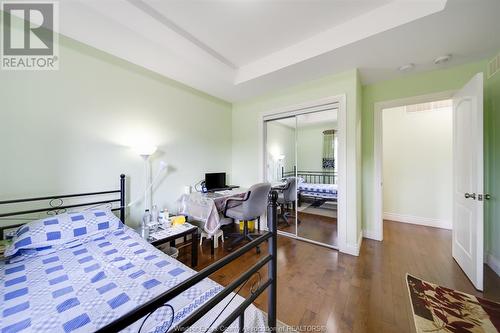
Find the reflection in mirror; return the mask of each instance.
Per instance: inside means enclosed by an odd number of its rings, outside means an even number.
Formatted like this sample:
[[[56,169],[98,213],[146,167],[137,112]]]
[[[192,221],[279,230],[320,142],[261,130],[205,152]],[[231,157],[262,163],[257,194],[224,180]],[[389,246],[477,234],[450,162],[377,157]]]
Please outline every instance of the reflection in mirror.
[[[278,190],[279,196],[278,200],[279,206],[279,211],[278,230],[296,235],[296,227],[295,214],[293,213],[296,199],[294,199],[295,194],[294,189],[288,186],[287,180],[295,174],[296,164],[296,153],[295,149],[296,131],[296,120],[294,116],[289,118],[266,121],[266,180],[271,183],[274,189]]]
[[[337,181],[338,149],[338,127],[337,118],[338,110],[332,109],[297,116],[297,178],[298,182],[297,191],[298,228],[297,236],[332,246],[337,246]]]

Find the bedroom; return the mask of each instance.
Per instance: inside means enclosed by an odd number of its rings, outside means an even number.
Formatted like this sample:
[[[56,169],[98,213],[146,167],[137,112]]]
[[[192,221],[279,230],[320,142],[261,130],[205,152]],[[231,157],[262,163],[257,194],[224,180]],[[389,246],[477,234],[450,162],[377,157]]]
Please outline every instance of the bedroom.
[[[301,325],[329,326],[338,331],[412,331],[414,323],[403,275],[408,272],[429,281],[499,302],[495,263],[499,256],[497,199],[485,203],[485,293],[477,292],[454,260],[432,259],[417,249],[426,239],[415,235],[425,234],[427,229],[386,230],[386,238],[382,239],[375,220],[374,105],[380,102],[460,89],[478,72],[484,73],[485,192],[495,197],[498,187],[498,97],[498,74],[489,76],[489,65],[500,50],[500,45],[494,37],[499,28],[495,13],[499,10],[497,1],[432,1],[412,4],[402,14],[399,1],[374,1],[349,6],[341,1],[296,2],[228,1],[205,2],[107,1],[61,1],[55,17],[57,70],[28,70],[0,69],[0,156],[0,201],[119,189],[121,173],[126,174],[126,204],[137,203],[126,209],[125,223],[133,228],[142,222],[147,196],[151,203],[176,215],[178,198],[191,191],[206,173],[227,172],[227,184],[239,185],[242,190],[265,180],[264,115],[285,112],[333,98],[340,103],[339,120],[340,159],[339,181],[338,218],[338,251],[278,236],[277,319],[300,330]],[[219,243],[212,257],[210,241],[204,240],[199,249],[197,271],[233,253]],[[156,150],[149,160],[151,178],[155,178],[152,194],[144,196],[147,180],[144,160],[136,150],[153,146]],[[225,286],[243,272],[228,265],[210,278]],[[260,258],[251,250],[235,265],[256,263],[269,249],[263,245]],[[178,260],[190,266],[190,246],[180,245]],[[1,205],[1,213],[44,207],[29,202],[11,209]],[[257,298],[255,307],[267,312],[267,297]],[[451,61],[435,65],[433,59],[451,53]],[[414,62],[414,69],[399,71],[399,66]],[[362,28],[358,35],[346,34],[353,26]],[[458,22],[466,20],[476,23],[457,29]],[[381,310],[377,299],[387,299],[387,306]],[[389,261],[399,263],[394,272],[388,268]],[[34,219],[45,217],[37,212],[25,218]],[[401,244],[405,239],[413,245],[407,249]],[[383,27],[375,24],[388,15]],[[22,23],[11,29],[23,31]],[[248,297],[247,285],[240,293]],[[265,230],[266,220],[261,218],[261,227]],[[19,222],[11,219],[1,226]]]

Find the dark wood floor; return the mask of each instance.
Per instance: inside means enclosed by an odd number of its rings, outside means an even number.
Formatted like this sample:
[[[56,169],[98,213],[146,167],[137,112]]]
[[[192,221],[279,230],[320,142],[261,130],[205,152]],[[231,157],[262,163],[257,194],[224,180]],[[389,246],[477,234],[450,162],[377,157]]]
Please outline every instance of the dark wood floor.
[[[486,266],[485,271],[485,293],[478,293],[451,257],[451,231],[387,221],[384,227],[384,242],[364,240],[359,257],[340,254],[336,251],[284,237],[279,237],[278,290],[278,319],[290,325],[324,325],[328,327],[328,332],[414,332],[414,327],[404,277],[407,272],[432,282],[500,302],[500,278]],[[253,252],[245,255],[237,261],[225,267],[210,277],[225,286],[246,268],[258,260],[259,256]],[[200,251],[198,270],[227,254],[222,247],[218,248],[214,257],[210,257],[209,245],[207,241]],[[191,250],[188,247],[181,249],[180,260],[189,264]],[[259,308],[266,310],[266,298],[264,294],[255,302]],[[249,288],[245,287],[240,294],[248,296]]]
[[[298,236],[333,246],[337,246],[337,219],[332,217],[301,212],[299,212],[299,219],[301,222],[298,226]],[[295,220],[292,218],[289,226],[281,221],[279,225],[279,230],[295,234]]]

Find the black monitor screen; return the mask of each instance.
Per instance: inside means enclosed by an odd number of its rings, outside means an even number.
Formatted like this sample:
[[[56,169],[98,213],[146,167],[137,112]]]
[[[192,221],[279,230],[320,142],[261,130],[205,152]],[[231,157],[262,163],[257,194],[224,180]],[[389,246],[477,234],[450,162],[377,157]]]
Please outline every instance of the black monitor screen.
[[[222,188],[226,186],[226,173],[206,173],[205,176],[205,185],[207,189],[208,190],[220,188]]]

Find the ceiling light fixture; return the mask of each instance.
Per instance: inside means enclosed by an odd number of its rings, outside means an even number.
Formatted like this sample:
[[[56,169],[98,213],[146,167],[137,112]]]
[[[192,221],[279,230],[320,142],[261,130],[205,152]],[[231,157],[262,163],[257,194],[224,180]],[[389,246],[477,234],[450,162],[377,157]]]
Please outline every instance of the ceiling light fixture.
[[[398,68],[400,72],[401,71],[403,72],[407,71],[411,71],[410,70],[414,69],[415,65],[413,63],[410,63],[403,65]]]
[[[452,57],[451,54],[447,55],[438,57],[434,60],[434,62],[436,65],[440,65],[450,61]]]

